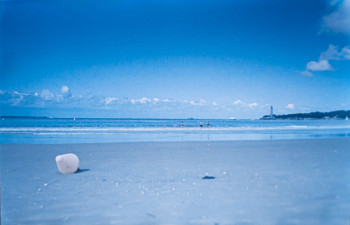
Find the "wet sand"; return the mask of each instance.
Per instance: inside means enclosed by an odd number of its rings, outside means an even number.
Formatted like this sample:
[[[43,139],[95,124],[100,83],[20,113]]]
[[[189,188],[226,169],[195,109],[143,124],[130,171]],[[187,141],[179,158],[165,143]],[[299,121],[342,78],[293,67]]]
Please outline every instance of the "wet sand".
[[[110,143],[106,144],[61,144],[29,145],[1,145],[1,224],[184,224],[234,224],[238,225],[271,224],[291,225],[296,224],[348,224],[350,213],[350,138],[330,139],[251,141],[187,142]],[[55,162],[55,155],[72,152],[80,157],[80,172],[70,175],[63,175],[58,172]],[[207,176],[215,179],[201,179]]]

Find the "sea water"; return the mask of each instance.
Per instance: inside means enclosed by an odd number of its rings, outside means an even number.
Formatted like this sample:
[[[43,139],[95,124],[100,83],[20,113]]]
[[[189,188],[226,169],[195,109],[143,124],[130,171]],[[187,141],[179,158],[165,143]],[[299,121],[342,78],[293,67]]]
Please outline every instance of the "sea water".
[[[121,119],[99,118],[50,118],[20,117],[3,117],[0,122],[0,140],[2,144],[11,144],[15,143],[30,144],[85,143],[122,142],[175,141],[214,141],[247,140],[288,139],[335,138],[350,137],[350,121],[346,120],[241,120],[219,119]],[[202,122],[203,126],[199,126]]]

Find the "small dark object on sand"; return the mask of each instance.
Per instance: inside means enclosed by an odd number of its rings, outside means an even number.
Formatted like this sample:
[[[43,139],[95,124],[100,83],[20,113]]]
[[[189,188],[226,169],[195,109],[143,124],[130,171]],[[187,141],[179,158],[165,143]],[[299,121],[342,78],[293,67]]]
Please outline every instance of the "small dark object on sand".
[[[82,169],[78,168],[78,170],[74,173],[80,173],[89,171],[91,169]]]
[[[213,176],[205,176],[201,179],[215,179],[215,177]]]

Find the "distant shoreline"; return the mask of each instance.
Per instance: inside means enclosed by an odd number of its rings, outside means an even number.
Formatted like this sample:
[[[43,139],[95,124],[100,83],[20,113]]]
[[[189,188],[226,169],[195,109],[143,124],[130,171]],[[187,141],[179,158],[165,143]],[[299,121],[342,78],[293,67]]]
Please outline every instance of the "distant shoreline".
[[[350,116],[350,110],[336,110],[338,111],[324,112],[319,112],[301,113],[287,114],[277,115],[275,114],[265,115],[258,120],[305,120],[312,119],[316,120],[335,119],[339,120],[344,119],[348,119]],[[105,118],[99,117],[60,117],[38,116],[20,116],[4,115],[0,116],[2,120],[7,119],[63,119],[67,120],[82,119],[93,119],[100,120],[98,119],[111,120],[253,120],[257,118],[244,118],[240,119],[220,118],[191,118],[193,117],[185,118],[125,118],[109,117]]]
[[[346,119],[350,117],[350,110],[346,111],[347,110],[337,110],[339,111],[325,112],[321,112],[301,113],[294,114],[278,115],[274,115],[276,114],[269,115],[265,115],[259,120],[267,120],[288,119],[293,120],[312,119]]]

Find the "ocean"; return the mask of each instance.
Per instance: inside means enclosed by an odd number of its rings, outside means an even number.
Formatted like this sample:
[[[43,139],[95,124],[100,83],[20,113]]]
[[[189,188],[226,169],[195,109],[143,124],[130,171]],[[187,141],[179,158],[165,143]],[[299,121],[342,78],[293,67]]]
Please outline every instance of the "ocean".
[[[123,142],[178,141],[218,141],[241,140],[267,140],[290,139],[333,138],[350,137],[350,121],[346,120],[242,120],[220,119],[122,119],[100,118],[58,118],[10,117],[4,117],[0,122],[0,140],[2,144],[51,144],[74,143],[100,143]],[[199,126],[202,121],[203,127]],[[210,126],[206,126],[209,122]]]

